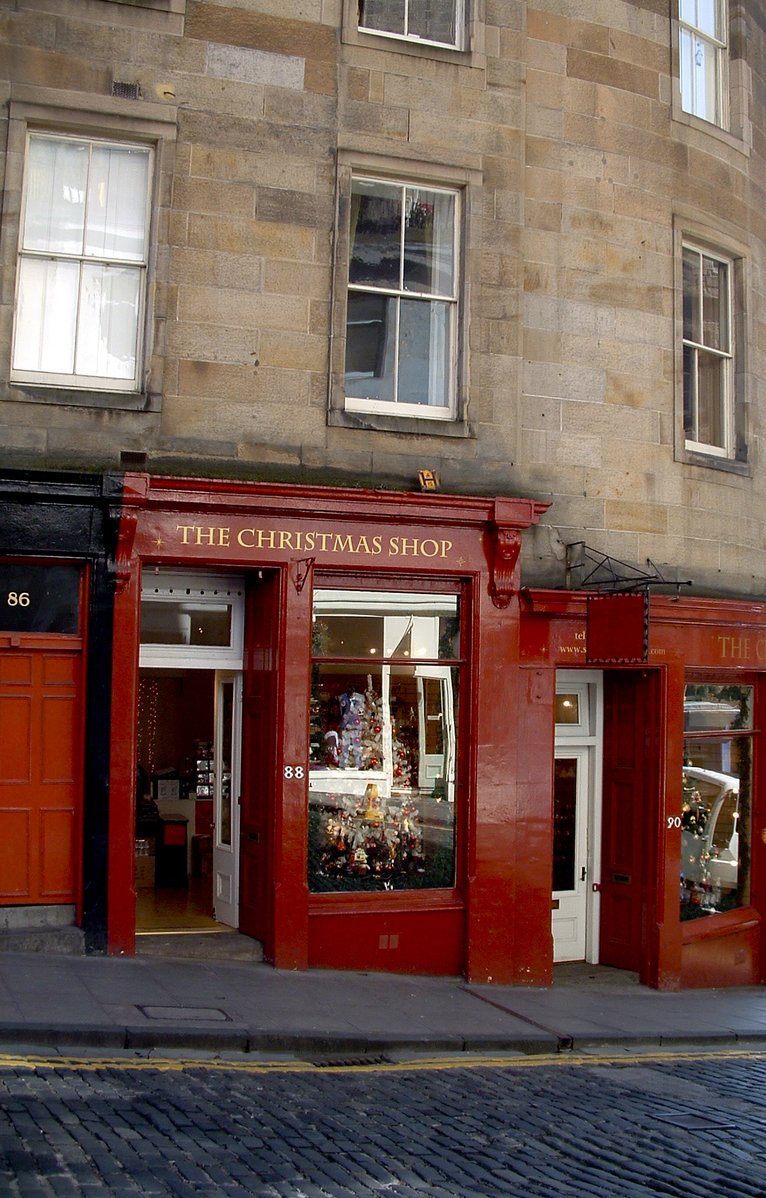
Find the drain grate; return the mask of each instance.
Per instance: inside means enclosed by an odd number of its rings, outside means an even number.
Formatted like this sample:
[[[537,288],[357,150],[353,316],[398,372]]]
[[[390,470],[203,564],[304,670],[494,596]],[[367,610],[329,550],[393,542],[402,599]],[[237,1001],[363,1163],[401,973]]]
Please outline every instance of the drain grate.
[[[390,1064],[390,1059],[383,1054],[371,1055],[325,1058],[310,1058],[309,1063],[319,1069],[350,1068]]]

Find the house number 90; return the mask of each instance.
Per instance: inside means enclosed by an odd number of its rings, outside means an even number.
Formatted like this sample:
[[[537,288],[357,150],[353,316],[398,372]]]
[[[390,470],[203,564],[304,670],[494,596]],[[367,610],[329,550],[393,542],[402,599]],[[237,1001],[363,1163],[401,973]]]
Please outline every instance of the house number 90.
[[[298,766],[286,765],[284,768],[284,779],[303,779],[304,775],[304,767],[299,765]]]
[[[667,819],[667,829],[676,829],[681,828],[682,824],[682,818],[679,816],[672,817],[668,816]]]

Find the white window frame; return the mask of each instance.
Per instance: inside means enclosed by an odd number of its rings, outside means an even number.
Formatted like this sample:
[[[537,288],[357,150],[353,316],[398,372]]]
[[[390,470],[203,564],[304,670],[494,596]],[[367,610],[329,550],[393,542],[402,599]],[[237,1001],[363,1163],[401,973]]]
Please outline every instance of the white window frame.
[[[404,0],[405,9],[404,18],[405,29],[404,33],[373,28],[364,24],[361,16],[358,23],[358,29],[360,33],[391,38],[405,42],[413,42],[420,45],[461,50],[465,49],[466,37],[466,23],[465,0],[451,0],[454,12],[455,34],[455,40],[450,42],[436,41],[422,37],[408,30],[410,10],[414,4],[420,3],[424,0]]]
[[[242,670],[244,657],[244,579],[237,575],[209,573],[203,571],[191,573],[148,567],[143,572],[141,600],[152,604],[161,604],[181,614],[188,602],[196,608],[229,606],[231,613],[229,645],[215,646],[142,642],[139,651],[139,667],[144,668],[165,668]]]
[[[451,294],[409,291],[402,288],[389,288],[357,284],[346,281],[346,303],[350,293],[393,297],[400,301],[438,301],[449,305],[449,328],[450,354],[446,365],[448,402],[444,405],[416,404],[398,400],[390,401],[345,395],[345,411],[372,413],[440,421],[453,421],[455,417],[459,327],[460,269],[461,192],[460,188],[440,186],[428,180],[387,178],[356,170],[352,176],[352,183],[357,180],[400,187],[404,196],[407,188],[419,188],[452,196],[454,200],[453,247],[453,285]],[[398,320],[397,316],[395,383],[398,387]],[[404,224],[402,220],[401,234],[403,263]],[[349,229],[349,263],[351,255],[350,234]]]
[[[679,78],[682,111],[724,129],[728,128],[729,116],[728,91],[728,0],[714,0],[721,38],[716,38],[700,27],[698,13],[693,14],[696,19],[692,19],[688,7],[693,4],[695,9],[700,0],[679,0],[679,38],[678,42]],[[698,94],[697,73],[692,70],[689,78],[685,69],[684,38],[690,38],[692,45],[692,53],[710,54],[714,60],[715,101],[716,111],[710,115],[706,110],[705,97]]]
[[[725,316],[728,333],[728,343],[725,349],[708,346],[701,342],[686,338],[682,329],[683,355],[689,352],[695,377],[693,392],[696,397],[699,359],[704,354],[719,362],[721,382],[721,421],[723,432],[723,445],[716,445],[705,442],[694,436],[694,431],[699,428],[699,404],[697,398],[691,416],[691,428],[686,427],[686,369],[682,365],[683,413],[685,448],[689,450],[729,459],[734,458],[735,420],[735,366],[734,362],[735,332],[735,319],[733,296],[735,263],[731,257],[702,246],[689,239],[684,239],[682,246],[682,256],[688,252],[698,255],[700,272],[705,257],[726,266],[726,295],[723,301],[726,306]],[[684,272],[682,267],[682,305],[686,302]]]
[[[581,741],[585,737],[590,737],[593,733],[592,712],[591,714],[592,681],[596,676],[595,672],[586,674],[581,671],[575,675],[566,671],[557,671],[556,698],[574,699],[577,705],[578,719],[575,721],[555,724],[555,735],[557,740],[574,740]]]
[[[110,146],[133,149],[146,154],[148,163],[146,193],[144,199],[144,251],[142,259],[122,258],[117,255],[97,256],[83,252],[79,254],[42,251],[27,247],[24,243],[29,171],[25,170],[17,258],[15,311],[17,311],[22,283],[22,262],[36,259],[78,263],[81,277],[85,264],[128,267],[138,274],[138,302],[135,326],[135,371],[130,378],[119,378],[103,375],[86,375],[61,371],[32,370],[15,366],[18,320],[14,320],[14,328],[10,378],[12,382],[104,392],[136,392],[141,389],[144,364],[144,334],[145,330],[147,281],[151,240],[151,204],[155,158],[154,146],[144,141],[86,134],[68,133],[40,128],[27,130],[25,164],[29,161],[30,146],[35,139],[87,145],[90,153],[95,146]]]

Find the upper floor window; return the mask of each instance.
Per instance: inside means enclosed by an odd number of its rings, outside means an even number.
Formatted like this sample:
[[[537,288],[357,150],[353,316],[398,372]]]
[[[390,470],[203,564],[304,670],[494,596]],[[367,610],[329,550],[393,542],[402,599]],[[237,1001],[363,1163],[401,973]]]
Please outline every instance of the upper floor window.
[[[346,331],[345,402],[346,409],[445,419],[453,418],[457,329],[458,192],[357,176],[352,182]]]
[[[723,128],[727,123],[726,95],[727,91],[726,65],[727,61],[727,23],[726,0],[679,0],[679,47],[681,102],[684,111]]]
[[[144,145],[33,132],[28,136],[17,277],[16,307],[11,377],[13,381],[113,391],[134,391],[140,388],[143,313],[148,253],[149,214],[152,150]]]
[[[687,447],[726,457],[734,457],[734,407],[735,401],[732,320],[732,262],[687,244],[683,248],[683,366],[684,430]]]
[[[379,33],[460,49],[463,45],[464,17],[464,0],[359,0],[358,26],[361,31]]]

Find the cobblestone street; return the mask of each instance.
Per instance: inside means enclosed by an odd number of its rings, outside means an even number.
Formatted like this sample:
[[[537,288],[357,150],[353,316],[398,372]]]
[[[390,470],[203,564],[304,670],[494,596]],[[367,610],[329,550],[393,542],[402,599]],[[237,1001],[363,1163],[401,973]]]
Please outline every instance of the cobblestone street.
[[[0,1192],[18,1198],[77,1198],[88,1195],[257,1196],[261,1198],[324,1198],[392,1194],[407,1198],[567,1196],[571,1198],[714,1194],[719,1198],[764,1198],[766,1188],[766,1055],[741,1053],[701,1056],[587,1058],[399,1068],[263,1068],[121,1062],[24,1065],[16,1061],[0,1065]]]

